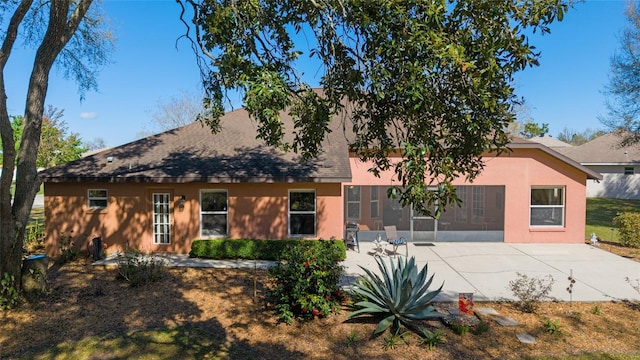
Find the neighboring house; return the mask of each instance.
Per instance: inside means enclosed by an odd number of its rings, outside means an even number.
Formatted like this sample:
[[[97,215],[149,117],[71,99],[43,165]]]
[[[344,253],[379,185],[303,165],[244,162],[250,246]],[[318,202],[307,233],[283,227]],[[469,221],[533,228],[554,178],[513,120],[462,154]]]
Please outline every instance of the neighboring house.
[[[556,149],[561,153],[588,168],[603,175],[602,180],[593,179],[587,180],[587,197],[615,198],[624,199],[640,199],[640,145],[620,146],[622,139],[619,133],[613,132],[596,138],[582,145],[568,148]]]
[[[570,144],[557,139],[549,135],[544,135],[540,136],[533,137],[527,140],[534,142],[539,143],[548,147],[555,150],[560,150],[564,148],[572,147],[574,146]]]
[[[323,147],[325,152],[316,160],[302,164],[297,155],[272,149],[256,139],[256,126],[244,109],[226,113],[222,120],[222,130],[215,134],[198,122],[95,154],[39,173],[45,184],[46,245],[48,254],[55,255],[59,250],[58,239],[71,234],[77,246],[84,246],[92,237],[100,236],[109,246],[109,251],[118,251],[129,247],[144,251],[188,253],[193,239],[226,238],[343,238],[346,222],[360,223],[360,239],[374,239],[385,225],[396,225],[400,234],[415,242],[438,241],[571,242],[584,242],[585,212],[585,184],[588,179],[598,179],[600,175],[542,145],[515,138],[510,151],[498,157],[486,153],[484,171],[471,185],[461,180],[456,184],[463,206],[449,208],[439,220],[421,217],[386,196],[387,187],[397,183],[392,172],[383,172],[379,178],[366,171],[370,168],[350,154],[340,118],[336,118]],[[291,119],[284,117],[283,122],[291,130]]]

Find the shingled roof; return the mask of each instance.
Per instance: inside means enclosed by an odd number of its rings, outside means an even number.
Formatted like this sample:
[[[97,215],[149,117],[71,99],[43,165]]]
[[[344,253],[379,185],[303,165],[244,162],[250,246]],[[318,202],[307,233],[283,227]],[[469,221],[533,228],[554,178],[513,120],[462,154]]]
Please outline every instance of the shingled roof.
[[[512,137],[508,146],[511,149],[538,149],[581,171],[586,174],[588,179],[601,180],[603,175],[585,166],[584,165],[560,152],[561,150],[568,149],[572,149],[576,147],[551,148],[540,143],[517,137]]]
[[[262,140],[256,139],[257,125],[249,116],[245,108],[226,113],[222,118],[220,132],[213,134],[209,128],[197,122],[126,144],[92,154],[78,160],[54,167],[40,172],[41,179],[46,182],[133,182],[166,183],[206,182],[221,183],[244,182],[351,182],[351,172],[347,136],[352,136],[349,125],[343,132],[343,116],[337,116],[330,125],[332,129],[323,143],[322,152],[317,159],[305,162],[300,162],[300,156],[294,153],[280,151],[264,144]],[[590,179],[601,179],[600,174],[561,154],[541,144],[514,137],[508,147],[513,148],[532,148],[539,149],[584,172]],[[284,113],[282,119],[285,129],[285,141],[292,141],[293,121]]]
[[[219,183],[242,182],[346,182],[352,180],[348,156],[348,145],[341,128],[329,133],[323,144],[323,152],[316,160],[300,162],[300,156],[293,153],[280,151],[266,145],[256,138],[257,124],[250,119],[246,110],[240,109],[226,113],[221,120],[221,131],[215,134],[207,127],[197,122],[120,146],[108,149],[72,162],[48,169],[39,174],[44,181],[53,182],[85,181],[170,183],[175,182],[215,182]],[[283,115],[283,121],[291,139],[292,122],[289,117]]]
[[[623,137],[618,132],[613,132],[596,138],[579,146],[567,148],[558,149],[562,154],[584,165],[629,164],[636,164],[640,163],[640,145],[620,146]]]

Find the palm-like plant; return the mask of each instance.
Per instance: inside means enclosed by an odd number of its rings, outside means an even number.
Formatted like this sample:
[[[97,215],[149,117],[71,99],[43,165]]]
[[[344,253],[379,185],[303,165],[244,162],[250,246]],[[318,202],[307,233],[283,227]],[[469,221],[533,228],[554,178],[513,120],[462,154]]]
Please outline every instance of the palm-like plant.
[[[402,325],[415,329],[414,322],[423,319],[442,317],[430,303],[441,291],[443,284],[437,290],[428,291],[433,279],[433,275],[427,279],[427,264],[418,272],[414,257],[407,259],[399,257],[395,266],[393,259],[389,261],[391,267],[387,266],[385,262],[378,258],[376,260],[382,276],[379,276],[368,269],[361,267],[367,275],[361,278],[353,291],[367,299],[353,304],[361,309],[350,314],[347,318],[351,318],[366,314],[383,317],[376,327],[374,334],[382,333],[392,325],[397,329]]]

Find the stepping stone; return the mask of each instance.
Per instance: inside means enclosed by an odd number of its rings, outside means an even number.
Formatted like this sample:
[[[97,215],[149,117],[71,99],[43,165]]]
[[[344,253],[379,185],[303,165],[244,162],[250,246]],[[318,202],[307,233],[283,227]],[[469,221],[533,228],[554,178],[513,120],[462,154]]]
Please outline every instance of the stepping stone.
[[[451,308],[446,310],[450,313],[448,314],[455,315],[460,315],[461,313],[459,309],[455,308]]]
[[[512,318],[508,317],[495,317],[494,320],[499,324],[503,326],[516,326],[520,325],[517,321]]]
[[[474,312],[478,313],[480,315],[487,316],[492,315],[490,316],[495,316],[499,315],[497,311],[495,309],[487,307],[475,307],[474,310]]]
[[[531,335],[529,334],[523,333],[521,334],[516,334],[516,336],[519,340],[521,343],[530,344],[535,344],[536,342],[535,338]]]

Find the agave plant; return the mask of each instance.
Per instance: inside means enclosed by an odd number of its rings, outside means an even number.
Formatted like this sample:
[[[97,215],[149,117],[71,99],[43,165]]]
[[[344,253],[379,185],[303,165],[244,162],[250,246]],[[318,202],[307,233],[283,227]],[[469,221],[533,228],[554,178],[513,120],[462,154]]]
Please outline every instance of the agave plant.
[[[392,258],[389,262],[389,268],[383,260],[375,258],[381,273],[381,277],[369,270],[361,266],[367,275],[360,279],[353,291],[367,299],[353,304],[361,308],[347,316],[351,318],[366,314],[382,317],[373,334],[382,333],[392,325],[397,329],[402,325],[415,329],[414,322],[423,319],[442,317],[430,303],[441,291],[443,284],[437,290],[428,291],[433,279],[433,275],[427,279],[427,264],[419,273],[413,256],[409,259],[398,257],[396,266]]]

